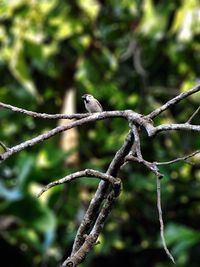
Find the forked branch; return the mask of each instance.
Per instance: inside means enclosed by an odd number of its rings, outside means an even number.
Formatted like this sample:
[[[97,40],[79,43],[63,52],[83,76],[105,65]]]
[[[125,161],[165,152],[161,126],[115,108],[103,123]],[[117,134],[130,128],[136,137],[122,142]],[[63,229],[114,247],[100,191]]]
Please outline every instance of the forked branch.
[[[191,122],[198,113],[200,109],[200,107],[193,113],[186,123],[176,124],[165,124],[154,126],[152,120],[167,109],[175,105],[180,101],[195,93],[200,91],[200,85],[198,85],[186,92],[182,93],[170,100],[160,107],[156,109],[146,116],[135,112],[131,110],[115,111],[105,111],[97,113],[71,114],[72,115],[62,114],[50,114],[33,112],[31,111],[0,102],[0,107],[29,116],[42,119],[67,119],[72,120],[65,125],[59,126],[43,134],[41,134],[31,139],[9,148],[5,146],[1,141],[0,144],[4,151],[0,156],[0,161],[4,161],[14,154],[44,141],[57,134],[75,127],[81,126],[85,124],[109,118],[121,118],[127,120],[127,125],[129,125],[130,129],[123,144],[116,153],[107,169],[106,173],[88,169],[71,174],[59,180],[51,182],[42,189],[38,196],[40,196],[50,188],[60,184],[67,183],[75,179],[82,177],[94,177],[102,180],[99,184],[98,188],[92,200],[80,225],[75,238],[71,254],[63,263],[63,267],[75,267],[82,261],[95,244],[108,216],[109,215],[116,200],[119,195],[121,188],[121,180],[117,178],[121,167],[130,161],[142,164],[156,175],[157,183],[157,205],[159,214],[160,228],[160,232],[163,246],[169,258],[175,263],[174,259],[167,248],[164,236],[164,225],[162,217],[160,183],[160,178],[163,176],[157,166],[171,164],[180,161],[185,161],[199,153],[199,150],[194,152],[189,155],[165,162],[150,162],[144,159],[142,155],[139,131],[142,127],[145,129],[149,137],[154,136],[160,132],[166,132],[175,130],[200,132],[200,125],[192,125]]]

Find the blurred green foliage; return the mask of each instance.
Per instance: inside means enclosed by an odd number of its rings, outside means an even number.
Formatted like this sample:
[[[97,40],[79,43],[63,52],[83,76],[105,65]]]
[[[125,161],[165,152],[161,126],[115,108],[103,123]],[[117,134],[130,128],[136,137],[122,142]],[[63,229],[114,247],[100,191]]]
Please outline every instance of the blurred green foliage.
[[[86,92],[92,94],[100,100],[105,110],[120,109],[131,109],[146,114],[180,92],[189,89],[199,81],[200,61],[200,5],[198,0],[167,1],[145,0],[141,1],[123,0],[80,0],[70,1],[48,0],[0,0],[0,101],[39,112],[55,113],[60,112],[64,95],[69,88],[76,90],[77,100],[77,112],[85,112],[80,95]],[[113,119],[107,127],[101,122],[79,128],[79,142],[80,164],[75,167],[66,166],[64,162],[67,156],[59,147],[59,136],[14,155],[0,166],[0,242],[2,261],[6,259],[6,266],[49,266],[57,266],[70,251],[77,228],[84,211],[99,182],[85,179],[74,182],[66,187],[59,187],[51,190],[40,199],[36,199],[36,191],[44,185],[73,171],[87,167],[105,170],[116,151],[122,143],[128,130],[128,124],[120,119]],[[101,244],[95,247],[81,266],[145,266],[166,267],[171,265],[160,244],[158,215],[156,208],[156,198],[155,177],[142,167],[138,165],[129,164],[121,174],[124,179],[123,191],[100,237]],[[198,267],[200,260],[200,238],[199,227],[200,205],[200,157],[194,157],[195,165],[180,163],[160,168],[166,177],[162,180],[162,200],[167,242],[180,267]],[[200,139],[196,133],[179,133],[175,132],[161,135],[151,140],[142,132],[142,150],[145,160],[164,161],[186,154],[200,147]],[[57,122],[39,120],[1,109],[0,116],[0,140],[10,147],[54,127]],[[200,104],[199,92],[163,114],[155,123],[176,122],[185,122]],[[195,116],[194,123],[199,123],[199,116]]]

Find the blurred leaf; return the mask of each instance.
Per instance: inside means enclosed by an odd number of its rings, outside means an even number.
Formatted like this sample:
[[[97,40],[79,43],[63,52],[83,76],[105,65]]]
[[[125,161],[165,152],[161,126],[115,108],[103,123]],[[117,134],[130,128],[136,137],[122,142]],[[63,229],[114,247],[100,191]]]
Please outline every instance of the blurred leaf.
[[[28,65],[27,65],[24,57],[22,40],[18,39],[16,42],[13,52],[13,53],[11,56],[10,69],[12,73],[15,77],[27,90],[30,94],[34,94],[33,95],[38,97],[38,93],[33,82],[32,81],[30,77],[30,74],[28,70]]]
[[[2,0],[0,6],[0,75],[0,101],[38,112],[47,113],[61,113],[64,97],[70,88],[76,90],[76,104],[72,112],[86,112],[81,98],[82,94],[89,93],[98,98],[105,110],[118,110],[131,109],[145,115],[180,93],[185,91],[199,83],[200,57],[199,35],[200,29],[199,3],[195,0],[171,1],[157,1],[149,0],[139,1],[125,0],[121,1],[113,0],[106,1],[86,0],[69,1],[47,0],[36,1],[20,0]],[[70,155],[60,150],[60,134],[24,151],[17,153],[1,164],[0,169],[0,205],[1,217],[6,218],[12,216],[17,219],[15,224],[1,231],[1,236],[10,246],[14,247],[30,260],[29,266],[57,266],[60,259],[69,253],[80,220],[79,215],[83,216],[98,184],[98,180],[85,178],[66,186],[55,187],[38,200],[35,196],[37,190],[54,180],[81,169],[90,168],[106,171],[114,155],[123,143],[129,129],[128,123],[124,119],[112,118],[105,122],[99,121],[78,128],[79,135],[78,144],[79,164],[66,165],[66,158]],[[159,231],[158,216],[156,206],[156,183],[154,175],[140,164],[129,162],[119,175],[123,178],[123,191],[114,208],[100,237],[101,244],[95,247],[81,266],[117,265],[130,266],[155,266],[163,267],[172,266],[157,244]],[[182,162],[159,168],[165,176],[162,182],[162,196],[163,216],[166,221],[166,239],[176,256],[178,265],[182,267],[199,267],[199,236],[198,232],[200,211],[199,198],[199,161],[193,158],[196,165],[186,165]],[[142,156],[149,161],[167,161],[199,149],[200,142],[198,134],[187,132],[173,132],[162,134],[150,139],[142,127],[140,132]],[[33,118],[2,109],[0,109],[0,140],[10,147],[57,126],[58,121]],[[198,107],[200,102],[198,93],[181,102],[154,120],[155,125],[171,122],[176,123],[185,122]],[[132,48],[129,58],[125,62],[119,59],[132,41],[139,49]],[[146,76],[139,74],[137,70],[139,63],[146,71]],[[195,116],[194,123],[198,124],[199,117]],[[10,256],[13,266],[17,262]]]
[[[93,0],[78,0],[78,3],[79,5],[88,16],[89,17],[93,20],[97,17],[98,13],[99,13],[100,5],[98,2],[99,1]]]
[[[22,198],[23,196],[21,195],[23,195],[19,188],[9,189],[4,185],[2,181],[0,181],[0,198],[7,199],[5,200],[12,201],[16,201]]]
[[[165,233],[167,242],[169,246],[170,245],[173,246],[173,253],[177,255],[178,255],[184,252],[189,248],[200,242],[200,233],[192,229],[182,225],[174,224],[168,224],[166,227]]]

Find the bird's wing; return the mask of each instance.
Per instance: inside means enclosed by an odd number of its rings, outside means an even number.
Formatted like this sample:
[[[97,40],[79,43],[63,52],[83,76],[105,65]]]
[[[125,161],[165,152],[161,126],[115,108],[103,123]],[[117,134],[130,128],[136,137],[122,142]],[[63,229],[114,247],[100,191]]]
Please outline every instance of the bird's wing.
[[[99,101],[96,99],[98,105],[103,112],[103,108]]]

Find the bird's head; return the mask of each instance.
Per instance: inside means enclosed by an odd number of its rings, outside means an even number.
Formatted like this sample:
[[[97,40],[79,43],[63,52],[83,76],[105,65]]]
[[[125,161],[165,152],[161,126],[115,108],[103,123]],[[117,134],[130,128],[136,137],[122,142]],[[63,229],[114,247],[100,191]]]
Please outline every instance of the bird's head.
[[[95,98],[91,95],[89,94],[84,94],[82,97],[83,100],[88,103],[89,102]]]

